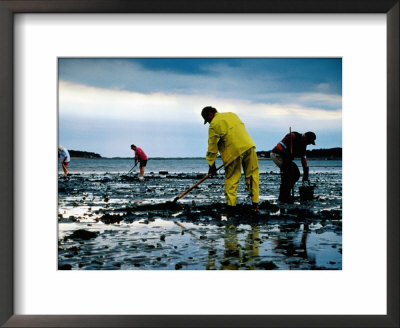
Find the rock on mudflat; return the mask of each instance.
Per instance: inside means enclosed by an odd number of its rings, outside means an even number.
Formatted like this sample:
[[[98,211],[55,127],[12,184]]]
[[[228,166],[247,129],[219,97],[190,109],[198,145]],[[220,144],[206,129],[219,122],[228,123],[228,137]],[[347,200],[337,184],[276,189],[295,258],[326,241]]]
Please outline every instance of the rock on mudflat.
[[[69,264],[65,264],[60,266],[57,268],[60,270],[71,270],[72,268],[73,267]]]
[[[70,235],[64,238],[67,239],[78,239],[87,240],[98,237],[96,236],[100,233],[96,232],[89,231],[82,229],[74,231],[71,235]]]
[[[263,261],[265,262],[261,262],[257,265],[263,269],[267,270],[271,270],[276,269],[278,268],[274,262],[270,261]]]
[[[269,210],[267,211],[271,212],[275,212],[279,211],[279,207],[275,204],[270,203],[267,199],[259,204],[259,209]]]
[[[123,217],[119,215],[104,214],[99,220],[105,224],[109,224],[120,223],[123,219]]]

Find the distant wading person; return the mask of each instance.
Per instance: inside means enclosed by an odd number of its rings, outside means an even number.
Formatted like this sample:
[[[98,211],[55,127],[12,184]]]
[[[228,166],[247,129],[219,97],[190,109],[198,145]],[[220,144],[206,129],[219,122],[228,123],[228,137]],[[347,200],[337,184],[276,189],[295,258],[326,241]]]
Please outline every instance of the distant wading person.
[[[271,158],[281,171],[281,182],[280,187],[279,200],[283,202],[292,202],[291,191],[301,175],[297,165],[292,161],[296,157],[301,157],[301,161],[303,169],[303,176],[302,181],[304,182],[309,180],[309,168],[307,164],[306,151],[306,147],[310,144],[315,145],[316,135],[312,132],[307,132],[303,134],[296,132],[291,132],[284,137],[272,150],[270,154]]]
[[[140,172],[139,179],[142,180],[144,179],[144,171],[147,164],[148,158],[147,156],[142,149],[133,144],[132,143],[131,148],[135,153],[134,163],[134,167],[136,166],[139,161],[140,165]]]
[[[66,178],[68,174],[68,170],[67,167],[70,161],[70,157],[69,153],[67,149],[61,146],[59,146],[58,149],[58,158],[60,159],[62,167],[63,167],[64,175]]]
[[[259,170],[257,156],[254,142],[246,130],[245,125],[236,114],[228,112],[224,113],[218,113],[216,109],[210,106],[203,108],[201,115],[204,120],[204,124],[209,123],[208,140],[208,150],[206,155],[206,159],[209,165],[209,173],[215,176],[216,172],[215,161],[219,150],[225,169],[225,195],[228,207],[228,214],[234,214],[237,198],[237,190],[241,174],[241,167],[243,167],[245,178],[245,182],[252,200],[252,206],[255,212],[258,212],[259,192]]]

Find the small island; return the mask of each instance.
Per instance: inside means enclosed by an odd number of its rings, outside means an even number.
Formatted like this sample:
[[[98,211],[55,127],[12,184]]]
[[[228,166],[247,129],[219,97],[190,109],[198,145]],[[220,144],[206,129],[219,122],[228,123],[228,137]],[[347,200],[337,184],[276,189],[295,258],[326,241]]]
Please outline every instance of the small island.
[[[92,152],[83,151],[73,150],[69,150],[70,157],[75,158],[80,158],[97,159],[98,159],[103,157],[99,154]]]

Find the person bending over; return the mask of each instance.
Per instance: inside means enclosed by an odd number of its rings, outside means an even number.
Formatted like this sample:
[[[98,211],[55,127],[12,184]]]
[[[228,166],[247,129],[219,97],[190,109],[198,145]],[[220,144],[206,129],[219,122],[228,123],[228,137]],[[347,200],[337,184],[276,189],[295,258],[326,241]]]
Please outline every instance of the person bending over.
[[[61,146],[59,146],[58,149],[58,158],[60,159],[62,167],[64,172],[64,176],[67,177],[68,173],[68,169],[67,168],[69,164],[70,160],[70,156],[68,150],[65,148]]]
[[[301,161],[303,169],[303,182],[309,180],[309,169],[306,156],[306,147],[311,144],[315,145],[316,136],[314,132],[307,132],[303,134],[296,132],[291,132],[284,137],[272,150],[269,156],[280,169],[281,173],[281,180],[279,197],[279,201],[286,202],[291,202],[292,200],[291,192],[300,176],[300,172],[297,165],[292,161],[296,157],[301,157]]]
[[[134,167],[136,166],[139,161],[140,165],[140,172],[139,179],[142,180],[144,179],[144,174],[145,168],[147,164],[148,158],[147,156],[142,149],[133,144],[132,143],[131,148],[135,153],[134,162]]]
[[[245,182],[251,198],[254,211],[258,212],[259,192],[259,168],[255,145],[252,139],[246,129],[244,124],[236,114],[229,112],[219,113],[214,107],[208,106],[202,109],[201,115],[204,120],[204,124],[209,123],[208,138],[208,148],[206,158],[209,165],[209,171],[212,175],[216,174],[215,160],[219,151],[225,168],[225,195],[228,208],[228,214],[234,214],[237,200],[237,190],[241,174],[241,168],[243,167],[245,178]]]

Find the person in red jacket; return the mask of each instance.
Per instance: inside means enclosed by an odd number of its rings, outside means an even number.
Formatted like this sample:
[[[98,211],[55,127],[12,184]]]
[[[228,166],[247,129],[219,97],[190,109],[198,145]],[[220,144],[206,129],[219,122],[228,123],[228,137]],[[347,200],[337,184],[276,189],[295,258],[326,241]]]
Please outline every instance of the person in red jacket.
[[[291,132],[284,137],[272,150],[270,154],[271,158],[281,171],[281,179],[279,200],[283,202],[291,202],[292,198],[290,193],[300,176],[300,172],[297,165],[292,161],[296,157],[301,157],[301,161],[303,169],[303,176],[302,181],[304,182],[309,180],[309,169],[307,164],[306,151],[307,145],[315,145],[316,136],[314,132],[307,132],[303,134],[296,132]]]
[[[147,163],[148,159],[147,155],[146,155],[142,149],[133,144],[132,143],[131,148],[135,153],[134,164],[135,167],[139,161],[140,165],[140,174],[139,179],[142,180],[144,179],[144,169]]]

